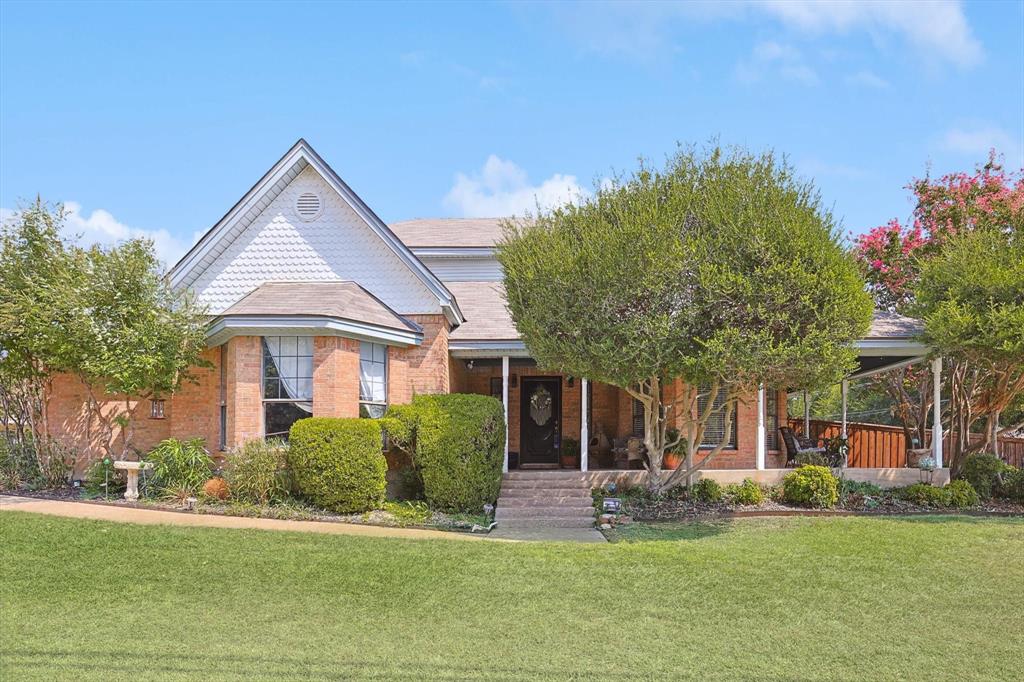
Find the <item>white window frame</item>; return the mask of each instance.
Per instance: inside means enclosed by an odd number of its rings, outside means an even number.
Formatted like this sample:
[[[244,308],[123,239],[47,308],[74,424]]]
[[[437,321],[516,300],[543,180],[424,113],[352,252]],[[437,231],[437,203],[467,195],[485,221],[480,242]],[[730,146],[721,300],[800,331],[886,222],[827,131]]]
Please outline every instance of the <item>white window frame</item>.
[[[359,414],[363,417],[364,406],[382,407],[386,411],[388,405],[389,383],[390,378],[389,373],[389,347],[385,344],[367,341],[360,341],[359,376]],[[363,389],[363,362],[383,365],[383,400],[375,400],[364,396]],[[382,350],[384,359],[382,363],[378,363],[374,358],[374,351],[377,347]],[[363,359],[363,347],[369,347],[371,358],[368,362]],[[369,416],[369,410],[366,415]]]
[[[261,407],[261,429],[265,438],[267,437],[266,424],[266,407],[268,403],[286,403],[290,404],[303,403],[313,403],[313,391],[312,374],[315,369],[313,362],[315,355],[315,348],[314,337],[307,335],[293,335],[269,335],[260,337],[261,372],[260,377]],[[292,398],[267,398],[265,394],[267,376],[266,371],[267,352],[264,346],[267,338],[275,338],[279,339],[288,338],[309,338],[309,356],[311,363],[310,378],[310,394],[308,400]],[[296,355],[295,358],[305,358],[307,355]],[[313,416],[311,411],[308,416]],[[280,437],[279,433],[274,437]]]

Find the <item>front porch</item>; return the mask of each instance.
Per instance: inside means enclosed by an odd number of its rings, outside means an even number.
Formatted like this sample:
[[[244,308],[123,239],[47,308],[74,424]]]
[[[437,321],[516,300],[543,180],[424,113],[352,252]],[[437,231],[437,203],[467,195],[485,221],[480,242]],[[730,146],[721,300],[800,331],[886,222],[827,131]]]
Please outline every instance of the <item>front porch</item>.
[[[583,471],[613,471],[643,473],[644,466],[640,449],[628,447],[629,440],[643,437],[643,408],[625,391],[615,386],[557,373],[542,372],[529,357],[460,357],[452,352],[450,385],[452,391],[490,395],[501,401],[505,408],[507,429],[505,471],[520,469],[567,469]],[[765,390],[737,405],[731,442],[706,468],[716,470],[761,470],[784,467],[786,456],[778,427],[786,423],[785,392]],[[574,458],[562,458],[571,453]]]

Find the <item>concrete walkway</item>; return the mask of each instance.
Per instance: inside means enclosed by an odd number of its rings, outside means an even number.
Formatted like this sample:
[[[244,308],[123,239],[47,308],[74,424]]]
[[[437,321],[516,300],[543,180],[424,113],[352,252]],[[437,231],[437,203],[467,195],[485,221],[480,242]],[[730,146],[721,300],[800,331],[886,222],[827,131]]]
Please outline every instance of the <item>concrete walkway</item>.
[[[64,517],[150,525],[163,525],[268,530],[422,540],[433,539],[474,541],[488,539],[498,541],[549,541],[604,542],[604,537],[594,529],[547,529],[494,532],[488,535],[421,529],[393,528],[332,522],[268,519],[168,511],[74,501],[64,501],[6,495],[0,495],[0,511],[20,511]]]
[[[580,543],[607,543],[606,537],[595,528],[552,527],[538,526],[527,528],[522,527],[512,528],[503,528],[499,525],[488,535],[488,539],[515,541],[575,542]]]
[[[153,525],[164,525],[268,530],[411,539],[477,540],[486,539],[486,535],[423,529],[393,528],[332,522],[269,519],[169,511],[71,501],[63,501],[2,495],[0,499],[0,511],[20,511],[74,518]]]

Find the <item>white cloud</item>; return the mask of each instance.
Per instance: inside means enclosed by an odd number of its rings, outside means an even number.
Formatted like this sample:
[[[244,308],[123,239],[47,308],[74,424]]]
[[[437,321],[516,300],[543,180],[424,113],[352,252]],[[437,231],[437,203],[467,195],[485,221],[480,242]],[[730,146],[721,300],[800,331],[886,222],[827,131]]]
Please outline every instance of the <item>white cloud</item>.
[[[86,216],[79,203],[72,201],[64,202],[65,217],[64,228],[65,236],[84,246],[99,244],[109,246],[134,238],[146,238],[153,242],[156,256],[168,266],[174,265],[190,245],[172,235],[166,229],[152,230],[131,227],[120,222],[108,211],[101,209],[96,209]],[[0,222],[5,223],[17,214],[13,209],[0,208]]]
[[[675,52],[680,48],[673,33],[680,25],[754,19],[766,16],[796,32],[814,35],[865,33],[876,39],[889,33],[903,39],[923,54],[964,67],[976,65],[983,59],[983,49],[973,34],[960,2],[953,0],[920,0],[913,2],[870,0],[748,0],[734,3],[692,2],[665,2],[649,3],[619,2],[558,4],[549,10],[567,33],[585,50],[646,60]]]
[[[892,85],[886,80],[869,70],[862,70],[850,75],[846,78],[847,84],[876,89],[889,89]]]
[[[738,79],[744,82],[753,82],[761,80],[770,75],[776,75],[786,80],[810,86],[815,85],[819,82],[818,76],[814,69],[806,64],[800,51],[793,46],[772,41],[763,41],[755,44],[750,58],[738,62],[735,73]]]
[[[577,201],[588,196],[589,192],[579,185],[575,176],[556,174],[536,185],[531,185],[526,171],[512,161],[504,160],[493,154],[487,158],[480,172],[469,175],[458,173],[451,189],[442,201],[445,207],[465,217],[490,217],[522,215],[528,212],[535,212],[539,205],[542,210]]]
[[[957,127],[949,129],[941,137],[939,146],[947,151],[972,157],[978,162],[983,162],[987,157],[990,150],[994,149],[999,153],[1005,155],[1007,162],[1012,166],[1019,165],[1024,157],[1024,143],[1005,130],[995,125],[978,125],[971,127]]]
[[[889,32],[903,36],[914,46],[924,52],[961,66],[973,66],[981,61],[983,52],[980,44],[973,35],[959,1],[951,0],[919,0],[915,2],[893,2],[877,0],[760,0],[756,5],[788,26],[813,33],[846,33],[854,31]]]

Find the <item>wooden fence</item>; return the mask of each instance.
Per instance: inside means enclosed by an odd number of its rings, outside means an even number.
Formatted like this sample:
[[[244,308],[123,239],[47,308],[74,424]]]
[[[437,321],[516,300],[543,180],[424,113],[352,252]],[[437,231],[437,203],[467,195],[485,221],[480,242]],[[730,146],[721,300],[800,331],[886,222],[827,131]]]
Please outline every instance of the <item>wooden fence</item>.
[[[897,426],[857,423],[849,422],[846,427],[849,441],[848,466],[858,468],[894,467],[899,468],[906,466],[906,441],[902,428]],[[1000,456],[1012,466],[1020,467],[1024,466],[1024,439],[1002,437],[1000,441]],[[841,435],[841,422],[817,420],[810,420],[810,437],[817,439],[826,439]],[[800,419],[789,419],[790,426],[799,432],[803,432],[804,421]],[[944,452],[948,452],[950,445],[949,434],[945,434],[943,446]],[[972,434],[972,441],[978,441],[983,437],[979,434]],[[921,444],[917,447],[929,447],[930,439],[928,443]]]

